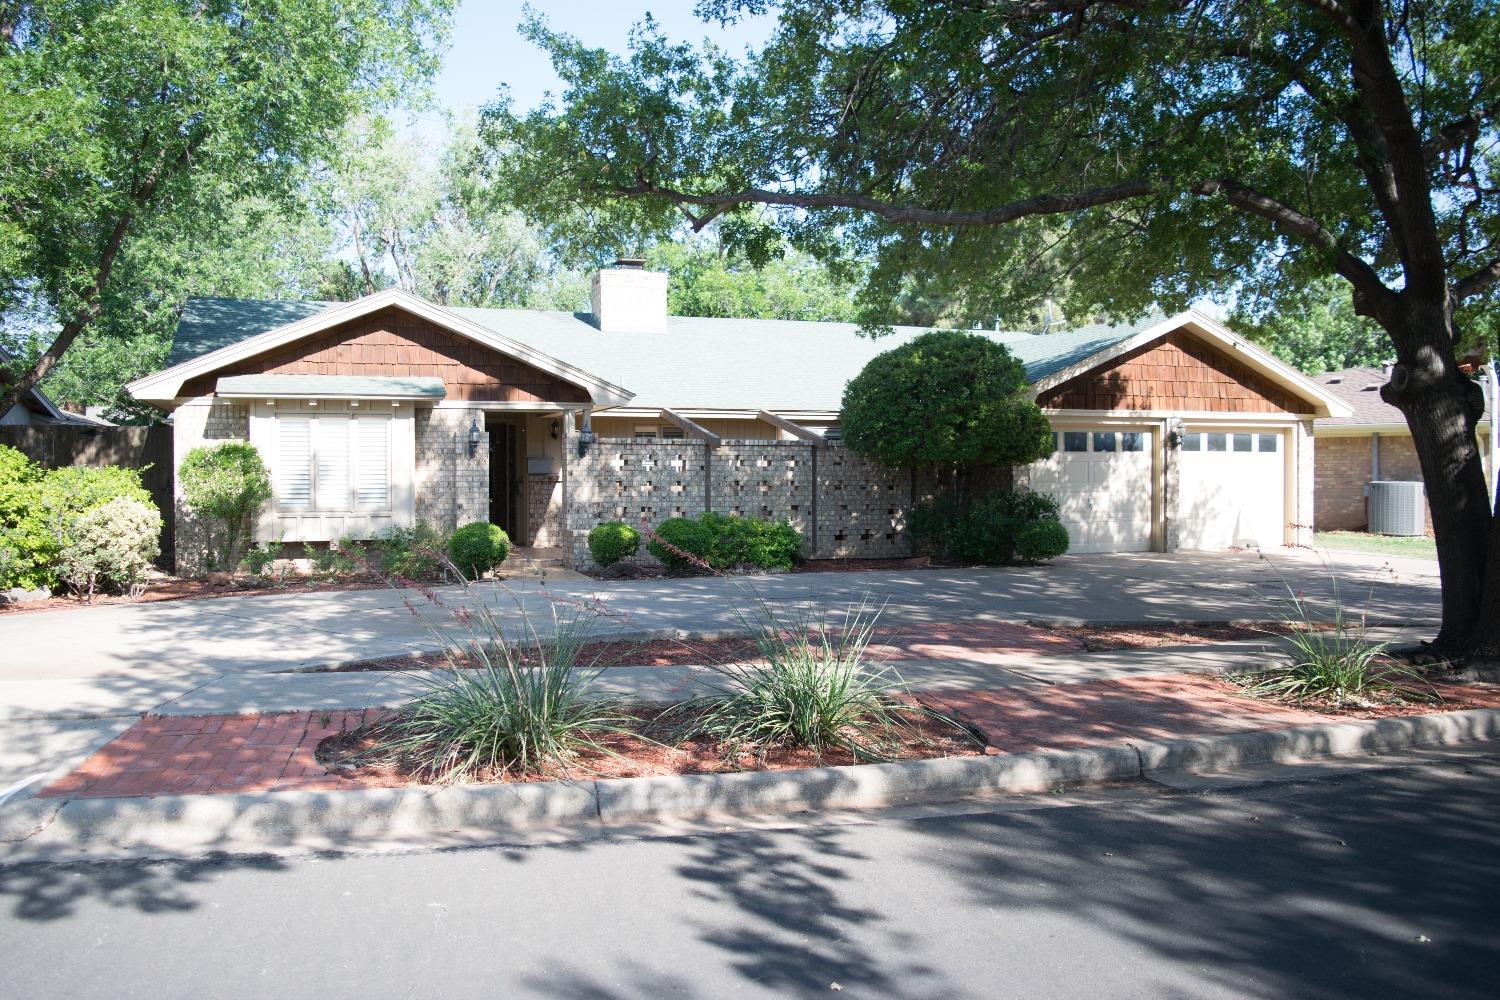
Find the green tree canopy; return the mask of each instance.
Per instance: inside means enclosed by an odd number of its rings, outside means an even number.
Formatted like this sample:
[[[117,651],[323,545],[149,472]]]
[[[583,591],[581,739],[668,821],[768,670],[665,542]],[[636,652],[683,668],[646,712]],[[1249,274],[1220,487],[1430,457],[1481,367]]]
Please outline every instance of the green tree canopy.
[[[1390,338],[1372,321],[1355,313],[1350,296],[1337,279],[1325,278],[1279,296],[1274,301],[1260,300],[1231,312],[1229,322],[1234,329],[1308,375],[1358,366],[1378,367],[1393,356]]]
[[[848,447],[893,467],[960,467],[978,465],[1023,465],[1052,453],[1051,428],[1038,406],[1027,397],[1028,386],[1023,367],[1004,346],[981,335],[957,331],[933,331],[874,357],[846,387],[842,402],[842,426]]]
[[[81,334],[98,320],[113,285],[117,264],[134,253],[196,253],[197,243],[216,240],[234,207],[255,196],[276,204],[298,191],[308,165],[324,156],[346,120],[360,109],[391,101],[434,70],[434,47],[445,31],[452,0],[19,0],[0,7],[0,309],[28,297],[42,301],[58,319],[58,332],[0,399],[0,411],[54,368]]]
[[[1500,523],[1492,515],[1474,436],[1479,391],[1458,370],[1454,344],[1493,336],[1500,304],[1500,140],[1500,7],[1491,0],[1262,0],[702,0],[700,13],[720,20],[775,9],[779,25],[764,48],[741,59],[668,41],[647,22],[627,58],[591,49],[533,19],[528,29],[565,79],[564,99],[519,117],[501,105],[491,110],[490,134],[522,151],[512,168],[533,181],[519,192],[534,209],[626,203],[637,222],[667,228],[685,215],[698,228],[715,221],[752,233],[766,211],[788,237],[816,249],[834,232],[874,261],[860,301],[873,311],[921,275],[980,314],[1006,315],[1064,289],[1069,313],[1137,314],[1154,304],[1172,310],[1206,295],[1270,300],[1335,274],[1352,294],[1353,308],[1390,336],[1397,363],[1384,396],[1406,414],[1426,479],[1443,579],[1444,623],[1439,645],[1500,655],[1500,557]]]

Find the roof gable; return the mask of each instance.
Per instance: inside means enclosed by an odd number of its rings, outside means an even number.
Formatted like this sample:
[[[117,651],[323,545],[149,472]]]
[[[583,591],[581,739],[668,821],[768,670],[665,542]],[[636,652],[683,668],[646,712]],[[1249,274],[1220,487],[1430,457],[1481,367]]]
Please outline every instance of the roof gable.
[[[192,321],[183,335],[174,339],[173,355],[184,359],[162,371],[131,383],[127,389],[139,399],[167,404],[186,395],[200,395],[212,390],[210,375],[250,359],[275,355],[277,351],[385,310],[395,310],[422,320],[463,341],[502,354],[584,391],[580,401],[597,406],[621,405],[633,396],[624,388],[447,310],[399,290],[388,290],[348,303],[247,303],[240,300],[207,300],[194,304]],[[305,314],[285,324],[219,345],[236,322],[251,323],[290,316],[305,309]],[[411,372],[420,375],[434,375],[438,372]]]

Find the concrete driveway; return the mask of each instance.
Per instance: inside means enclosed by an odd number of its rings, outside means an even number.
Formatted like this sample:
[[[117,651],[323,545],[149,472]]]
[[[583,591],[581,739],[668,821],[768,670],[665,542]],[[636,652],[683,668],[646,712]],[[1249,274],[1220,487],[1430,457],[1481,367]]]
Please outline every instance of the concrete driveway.
[[[883,621],[892,625],[981,621],[1155,622],[1277,618],[1286,613],[1289,594],[1300,594],[1323,614],[1329,614],[1336,585],[1346,608],[1367,609],[1374,620],[1436,626],[1439,595],[1435,563],[1344,554],[1332,557],[1331,568],[1308,553],[1288,550],[1265,559],[1251,553],[1196,553],[1072,556],[1042,567],[817,574],[598,583],[513,581],[504,589],[480,588],[510,621],[519,621],[518,607],[526,607],[535,623],[550,628],[549,599],[599,597],[611,611],[603,626],[616,631],[734,629],[756,595],[777,607],[792,608],[807,603],[834,613],[861,599],[885,607]],[[450,588],[437,593],[446,606],[435,606],[416,592],[373,591],[282,594],[13,614],[0,617],[0,684],[79,682],[81,687],[158,685],[169,677],[174,687],[228,672],[280,671],[432,648],[437,640],[408,602],[433,621],[448,623],[459,592]]]

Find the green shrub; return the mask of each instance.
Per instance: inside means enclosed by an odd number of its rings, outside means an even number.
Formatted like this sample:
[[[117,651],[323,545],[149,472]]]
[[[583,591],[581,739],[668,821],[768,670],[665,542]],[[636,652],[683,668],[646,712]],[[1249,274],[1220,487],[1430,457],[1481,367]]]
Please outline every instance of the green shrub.
[[[956,502],[947,495],[941,495],[914,504],[907,512],[905,529],[915,553],[941,559],[950,559],[949,540],[955,537],[962,525],[962,517]]]
[[[1057,520],[1041,519],[1024,524],[1016,533],[1015,544],[1015,556],[1023,562],[1034,563],[1055,558],[1067,552],[1070,542],[1066,527]]]
[[[285,546],[279,538],[276,542],[268,541],[250,546],[247,550],[243,562],[247,570],[254,575],[270,576],[275,563],[284,558]]]
[[[117,497],[80,514],[72,520],[60,547],[57,562],[59,577],[75,590],[90,598],[106,584],[126,591],[140,581],[151,562],[159,553],[159,537],[162,525],[161,516],[154,506],[129,497]]]
[[[595,562],[603,568],[633,556],[638,552],[640,544],[640,535],[637,529],[623,522],[615,521],[601,524],[590,530],[587,541],[590,552]]]
[[[582,750],[608,754],[598,743],[598,736],[621,731],[627,720],[614,700],[587,697],[589,687],[599,671],[579,666],[579,654],[592,636],[595,612],[585,607],[556,612],[554,636],[544,639],[535,628],[523,627],[518,633],[530,639],[517,643],[484,601],[476,601],[465,632],[456,634],[427,621],[431,630],[448,652],[450,670],[431,672],[427,691],[382,725],[385,738],[368,756],[412,765],[419,775],[437,781],[457,781],[506,775],[550,773],[575,761]]]
[[[451,561],[466,578],[475,579],[498,566],[507,558],[511,549],[510,539],[500,526],[485,522],[474,522],[458,528],[449,541],[448,551]]]
[[[1053,557],[1067,551],[1066,530],[1059,521],[1057,503],[1051,496],[1022,489],[996,492],[976,502],[966,511],[962,511],[951,497],[942,496],[914,505],[907,518],[907,530],[916,551],[944,559],[1001,566],[1018,560],[1030,562]],[[1020,539],[1024,534],[1028,540],[1023,552]]]
[[[130,499],[155,510],[149,493],[141,485],[139,471],[118,467],[95,467],[73,466],[45,471],[14,449],[0,446],[0,548],[5,554],[0,560],[0,587],[52,587],[59,582],[57,559],[78,517],[115,499]]]
[[[354,573],[362,564],[354,558],[357,553],[363,560],[363,550],[359,542],[347,536],[322,548],[308,549],[308,556],[314,576],[329,577],[345,576]]]
[[[393,526],[382,531],[370,544],[377,568],[383,575],[411,580],[430,578],[438,573],[441,567],[442,553],[448,548],[448,537],[421,521],[410,527]]]
[[[884,760],[896,756],[904,738],[913,730],[907,715],[912,706],[899,700],[901,679],[887,668],[871,662],[867,652],[877,616],[861,606],[850,610],[836,627],[802,617],[783,622],[763,601],[752,629],[764,663],[716,668],[720,681],[709,681],[714,691],[670,710],[685,717],[684,736],[711,738],[727,759],[751,752],[762,760],[773,749],[810,749],[816,754],[840,748],[863,760]]]
[[[43,471],[16,449],[0,445],[0,588],[22,587],[28,589],[49,585],[55,578],[49,569],[56,548],[56,541],[41,514],[39,491]]]
[[[802,537],[788,521],[770,521],[709,512],[695,519],[671,518],[656,528],[658,536],[705,562],[713,571],[724,571],[744,567],[771,569],[789,569],[803,557]],[[653,540],[647,549],[673,572],[681,572],[697,564]]]
[[[178,471],[184,505],[189,512],[203,519],[206,527],[207,567],[231,569],[239,564],[245,543],[252,537],[255,519],[272,495],[270,476],[257,450],[246,441],[227,441],[217,445],[195,447],[185,457]]]
[[[679,573],[702,568],[694,559],[707,563],[715,539],[712,530],[700,520],[674,516],[659,524],[647,546],[648,552],[662,562],[670,572]]]

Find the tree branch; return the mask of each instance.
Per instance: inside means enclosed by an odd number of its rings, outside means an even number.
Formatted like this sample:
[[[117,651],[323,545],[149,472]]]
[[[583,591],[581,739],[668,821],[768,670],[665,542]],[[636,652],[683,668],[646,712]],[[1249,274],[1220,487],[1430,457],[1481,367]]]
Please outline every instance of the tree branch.
[[[1294,235],[1323,252],[1337,272],[1354,286],[1357,298],[1362,298],[1371,308],[1384,310],[1393,304],[1394,295],[1371,266],[1344,248],[1333,235],[1317,220],[1233,179],[1224,178],[1199,182],[1190,188],[1192,194],[1207,197],[1221,195],[1233,206],[1240,210],[1268,220],[1283,231]]]
[[[927,225],[958,228],[992,226],[1031,216],[1066,213],[1149,195],[1153,189],[1149,182],[1139,181],[1063,194],[1046,194],[984,210],[961,212],[905,206],[859,194],[780,192],[756,188],[721,194],[693,194],[640,180],[636,185],[609,189],[611,193],[631,197],[653,196],[666,198],[678,206],[698,206],[709,210],[699,215],[688,214],[694,228],[700,230],[710,221],[725,211],[744,204],[758,204],[807,209],[850,209],[869,213],[893,223]]]
[[[1484,291],[1500,281],[1500,258],[1495,258],[1487,264],[1458,281],[1452,287],[1454,301],[1461,301]]]

